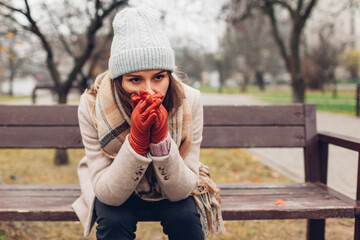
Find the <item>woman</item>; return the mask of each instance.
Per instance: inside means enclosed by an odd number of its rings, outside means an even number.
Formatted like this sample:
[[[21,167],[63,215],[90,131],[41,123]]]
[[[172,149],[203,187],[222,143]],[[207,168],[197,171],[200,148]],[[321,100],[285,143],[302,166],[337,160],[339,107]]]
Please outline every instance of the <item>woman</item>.
[[[114,35],[109,62],[109,71],[98,76],[91,88],[82,95],[78,111],[79,123],[86,155],[79,163],[78,172],[82,195],[74,202],[73,207],[85,229],[83,234],[88,235],[95,221],[97,222],[97,239],[134,239],[137,221],[143,217],[139,213],[147,212],[159,217],[165,234],[171,239],[204,239],[210,231],[220,232],[223,228],[219,203],[218,189],[214,185],[204,167],[199,162],[199,154],[202,137],[203,121],[202,105],[199,91],[182,84],[173,72],[175,68],[174,53],[158,22],[158,16],[151,10],[143,8],[127,8],[118,13],[113,21]]]

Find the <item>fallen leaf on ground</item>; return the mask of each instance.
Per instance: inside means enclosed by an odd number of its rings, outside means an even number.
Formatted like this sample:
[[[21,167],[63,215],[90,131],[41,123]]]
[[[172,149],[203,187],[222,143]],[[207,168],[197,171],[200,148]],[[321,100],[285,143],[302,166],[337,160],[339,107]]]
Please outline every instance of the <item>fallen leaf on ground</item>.
[[[283,200],[279,199],[277,199],[277,201],[273,204],[278,205],[280,205],[285,206],[286,204]]]
[[[258,183],[256,182],[260,182],[260,179],[259,178],[255,178],[254,177],[253,182]]]

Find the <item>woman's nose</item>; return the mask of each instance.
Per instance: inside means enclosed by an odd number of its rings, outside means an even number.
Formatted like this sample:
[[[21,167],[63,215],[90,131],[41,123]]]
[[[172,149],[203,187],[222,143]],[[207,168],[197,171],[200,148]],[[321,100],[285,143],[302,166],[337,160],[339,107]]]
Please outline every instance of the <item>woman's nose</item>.
[[[151,95],[155,94],[155,93],[152,88],[151,81],[146,81],[146,85],[145,90],[151,94]]]

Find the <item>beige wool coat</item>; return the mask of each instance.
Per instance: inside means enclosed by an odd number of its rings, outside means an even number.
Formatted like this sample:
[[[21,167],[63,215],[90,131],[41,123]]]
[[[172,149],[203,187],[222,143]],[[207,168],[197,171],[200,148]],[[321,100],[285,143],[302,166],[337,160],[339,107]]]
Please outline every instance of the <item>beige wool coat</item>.
[[[148,153],[146,157],[135,152],[130,145],[127,137],[117,155],[113,160],[106,156],[102,153],[97,131],[94,126],[91,108],[84,94],[81,97],[78,109],[79,124],[83,143],[86,155],[79,163],[78,168],[78,174],[82,195],[74,202],[72,206],[81,222],[84,227],[84,235],[88,236],[92,227],[95,223],[94,206],[95,196],[103,203],[113,206],[119,206],[125,202],[132,194],[144,175],[145,171],[148,167],[153,167],[158,182],[164,197],[171,201],[178,201],[188,197],[198,184],[199,178],[199,161],[200,145],[202,140],[203,122],[203,108],[199,91],[183,84],[185,95],[191,109],[192,117],[192,144],[184,160],[180,155],[176,144],[172,138],[171,141],[170,151],[167,156],[155,157]],[[167,175],[161,175],[163,171]]]

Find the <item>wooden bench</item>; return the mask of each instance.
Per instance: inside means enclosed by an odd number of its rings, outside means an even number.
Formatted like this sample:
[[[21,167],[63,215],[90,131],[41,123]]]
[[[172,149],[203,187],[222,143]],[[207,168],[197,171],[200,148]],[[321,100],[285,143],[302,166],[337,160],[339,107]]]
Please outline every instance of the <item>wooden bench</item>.
[[[316,133],[315,106],[311,105],[287,105],[283,106],[205,106],[204,113],[204,130],[202,148],[228,148],[271,147],[304,148],[305,179],[303,183],[220,183],[222,200],[222,212],[225,220],[280,219],[308,219],[307,239],[317,240],[324,239],[325,219],[330,218],[355,218],[355,230],[354,239],[360,239],[360,207],[359,203],[360,195],[359,187],[360,178],[358,178],[356,199],[351,199],[327,186],[327,169],[328,145],[333,144],[360,152],[360,140],[354,138],[325,133]],[[0,110],[0,148],[83,148],[78,126],[77,113],[77,107],[67,105],[45,106],[11,106],[1,105]],[[12,185],[2,184],[0,188],[0,221],[74,221],[78,220],[71,207],[72,202],[80,195],[79,185]],[[158,220],[145,212],[142,220],[147,221]],[[274,204],[278,198],[286,202],[285,206]]]
[[[31,97],[32,99],[32,104],[36,104],[37,95],[37,91],[40,90],[49,90],[51,94],[53,97],[56,96],[57,92],[56,86],[52,83],[37,83],[34,87],[32,91]],[[77,82],[72,85],[71,89],[75,89],[81,94],[84,90],[83,86]]]

